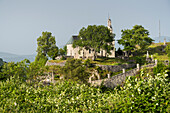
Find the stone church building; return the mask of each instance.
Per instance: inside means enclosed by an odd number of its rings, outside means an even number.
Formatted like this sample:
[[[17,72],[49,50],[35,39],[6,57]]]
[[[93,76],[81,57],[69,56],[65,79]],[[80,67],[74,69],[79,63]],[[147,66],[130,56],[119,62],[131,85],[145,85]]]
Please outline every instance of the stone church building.
[[[94,58],[95,53],[93,49],[90,49],[86,50],[85,48],[83,49],[79,52],[80,48],[79,47],[73,48],[72,45],[74,40],[78,39],[78,36],[77,35],[73,35],[67,43],[66,45],[67,47],[67,57],[71,57],[77,59],[83,58],[84,59],[89,59],[87,58],[91,59],[95,59]],[[111,50],[111,54],[109,55],[108,56],[108,57],[113,58],[115,57],[115,41],[112,42],[113,46],[113,50]],[[106,51],[104,50],[100,50],[97,54],[98,57],[105,57],[106,55]],[[111,33],[113,33],[113,31],[111,23],[111,19],[109,17],[108,22],[108,26],[107,26]]]

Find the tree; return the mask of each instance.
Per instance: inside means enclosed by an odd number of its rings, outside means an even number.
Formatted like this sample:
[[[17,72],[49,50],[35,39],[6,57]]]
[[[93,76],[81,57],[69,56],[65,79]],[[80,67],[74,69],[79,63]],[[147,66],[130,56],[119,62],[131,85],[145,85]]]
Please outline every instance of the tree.
[[[129,56],[129,53],[133,50],[138,49],[138,48],[142,50],[147,48],[150,44],[151,46],[152,41],[155,41],[149,37],[149,31],[145,29],[140,25],[136,25],[131,29],[129,29],[121,30],[122,34],[121,33],[121,38],[122,39],[118,40],[118,43],[124,46],[124,51],[128,51],[127,52]]]
[[[28,68],[30,61],[27,59],[24,60],[20,62],[14,63],[15,62],[4,63],[0,72],[0,80],[4,80],[11,77],[17,78],[19,77],[24,80],[26,79],[27,72],[29,67]]]
[[[120,47],[119,47],[117,51],[116,50],[117,55],[123,55],[123,52]]]
[[[64,49],[60,48],[59,50],[59,54],[62,56],[66,54],[65,53]]]
[[[97,26],[95,25],[90,25],[86,28],[83,27],[79,32],[78,39],[79,40],[74,40],[73,45],[74,48],[78,46],[81,48],[90,49],[94,49],[95,55],[93,56],[97,57],[97,52],[99,52],[101,50],[105,50],[107,54],[110,54],[110,52],[113,48],[114,50],[112,42],[114,41],[114,34],[112,34],[108,28],[102,25]]]
[[[65,44],[64,49],[65,55],[67,55],[67,46]]]
[[[170,45],[167,45],[165,49],[166,52],[169,58],[170,58]]]
[[[87,72],[86,65],[85,67],[80,59],[68,59],[66,62],[64,67],[62,67],[62,70],[61,68],[63,75],[64,73],[64,77],[67,81],[68,80],[78,81],[82,83],[87,83],[89,73]]]
[[[0,66],[4,65],[3,64],[3,60],[4,59],[0,58]]]
[[[37,48],[37,53],[38,51],[37,58],[35,59],[39,60],[41,56],[42,57],[43,56],[48,58],[49,57],[53,59],[55,59],[55,58],[58,54],[58,46],[57,48],[55,38],[56,37],[52,36],[52,33],[45,31],[47,32],[42,32],[42,36],[40,36],[37,40],[38,47]]]

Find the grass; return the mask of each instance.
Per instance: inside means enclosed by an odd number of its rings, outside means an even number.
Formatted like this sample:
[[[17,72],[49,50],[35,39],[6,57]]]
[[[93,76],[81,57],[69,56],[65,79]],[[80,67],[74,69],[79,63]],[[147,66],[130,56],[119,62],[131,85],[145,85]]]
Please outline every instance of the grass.
[[[163,45],[165,43],[154,43],[150,45],[149,48],[153,48]]]
[[[49,60],[49,62],[54,63],[61,63],[67,60]]]
[[[151,56],[152,54],[154,58],[154,59],[163,60],[168,60],[168,57],[166,52],[161,50],[163,50],[162,44],[163,46],[163,43],[155,43],[151,45],[151,47],[150,45],[148,50]],[[170,43],[170,42],[165,43],[169,45]]]
[[[125,63],[125,61],[119,58],[98,58],[96,59],[95,60],[95,61],[90,62],[94,64],[107,65],[118,65],[124,63]]]
[[[167,55],[165,54],[162,55],[154,54],[153,57],[158,60],[168,60],[169,59]]]

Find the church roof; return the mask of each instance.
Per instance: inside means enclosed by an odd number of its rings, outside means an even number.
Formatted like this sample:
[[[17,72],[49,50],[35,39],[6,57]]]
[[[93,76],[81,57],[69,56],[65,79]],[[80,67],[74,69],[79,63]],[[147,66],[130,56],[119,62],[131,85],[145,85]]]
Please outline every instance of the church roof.
[[[71,44],[73,44],[73,41],[78,39],[78,36],[77,35],[73,35],[70,39],[66,44],[66,45]]]

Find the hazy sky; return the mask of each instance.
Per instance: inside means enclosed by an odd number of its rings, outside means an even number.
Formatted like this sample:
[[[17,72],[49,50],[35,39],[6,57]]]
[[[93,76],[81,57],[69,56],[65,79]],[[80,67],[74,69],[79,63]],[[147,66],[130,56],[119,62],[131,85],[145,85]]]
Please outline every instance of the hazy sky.
[[[52,32],[52,35],[56,37],[57,46],[62,46],[66,44],[66,43],[73,34],[78,34],[79,31],[83,26],[86,27],[89,25],[107,25],[108,12],[112,21],[113,30],[116,35],[116,39],[119,39],[121,36],[121,30],[129,28],[130,30],[135,24],[139,24],[143,26],[150,31],[150,37],[157,37],[159,34],[159,18],[161,22],[161,35],[166,36],[170,36],[170,0],[59,0],[0,0],[0,52],[6,52],[18,54],[22,55],[26,54],[35,54],[36,52],[37,44],[36,39],[41,35],[42,31],[47,31]]]

